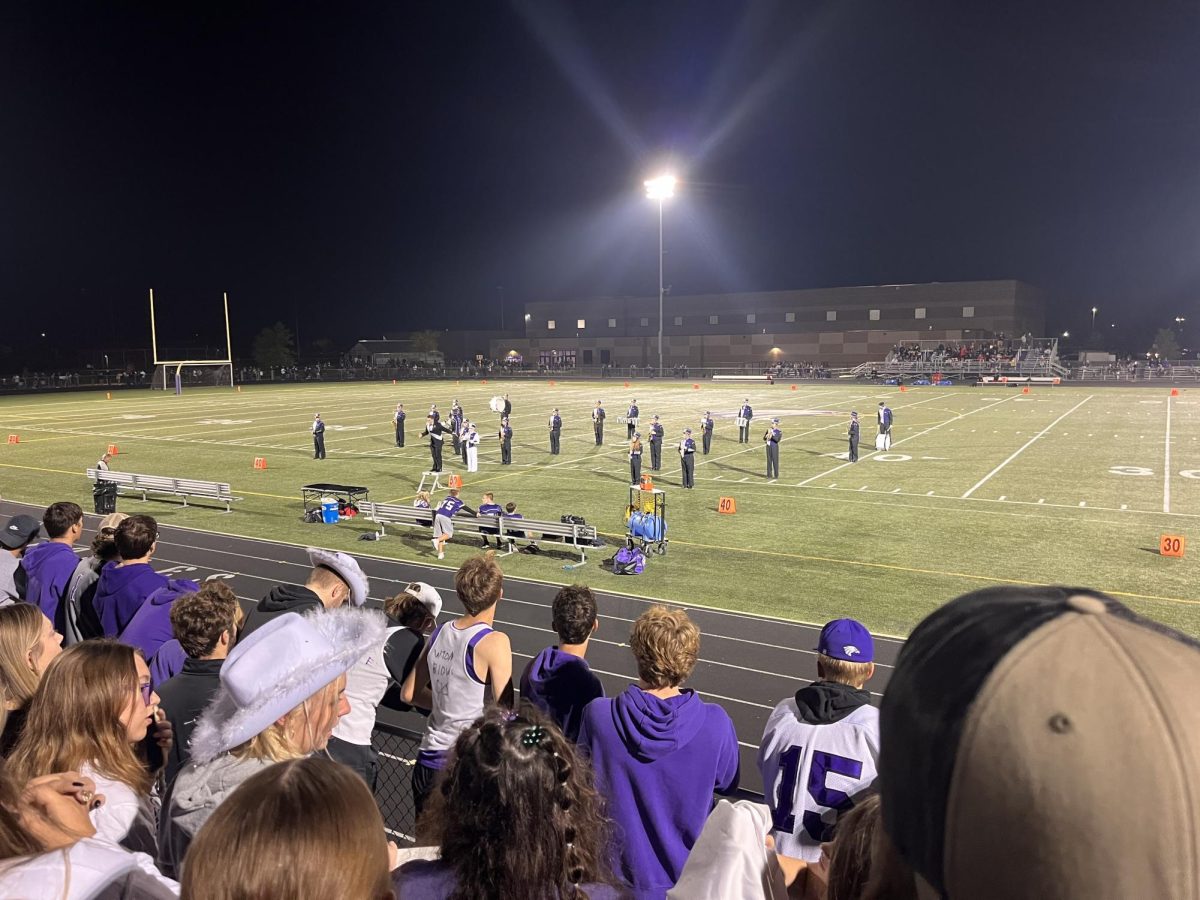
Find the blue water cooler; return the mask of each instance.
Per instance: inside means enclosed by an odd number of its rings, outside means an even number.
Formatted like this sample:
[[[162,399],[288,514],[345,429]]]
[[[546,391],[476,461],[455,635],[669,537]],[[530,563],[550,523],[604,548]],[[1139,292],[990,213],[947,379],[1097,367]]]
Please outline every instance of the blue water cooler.
[[[325,524],[336,524],[339,520],[338,503],[335,498],[327,497],[322,497],[321,502],[322,522]]]

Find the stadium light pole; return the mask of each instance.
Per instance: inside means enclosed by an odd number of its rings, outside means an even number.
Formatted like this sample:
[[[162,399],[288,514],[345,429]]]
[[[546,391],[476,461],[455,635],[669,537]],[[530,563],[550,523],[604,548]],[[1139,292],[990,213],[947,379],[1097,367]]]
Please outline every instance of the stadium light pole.
[[[1098,310],[1094,305],[1091,309],[1092,317],[1092,327],[1093,333],[1095,330],[1095,321]]]
[[[658,376],[662,377],[663,367],[663,324],[664,288],[663,269],[664,261],[663,238],[663,201],[673,197],[676,183],[676,177],[667,173],[644,181],[648,199],[657,200],[658,207],[659,241],[658,253],[659,269],[658,356]]]

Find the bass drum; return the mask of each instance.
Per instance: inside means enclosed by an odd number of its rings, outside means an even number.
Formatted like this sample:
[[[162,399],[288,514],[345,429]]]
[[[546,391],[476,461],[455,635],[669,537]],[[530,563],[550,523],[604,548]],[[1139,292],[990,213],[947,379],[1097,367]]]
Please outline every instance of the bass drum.
[[[504,400],[502,396],[498,395],[491,398],[489,402],[489,407],[493,412],[500,413],[504,410]]]

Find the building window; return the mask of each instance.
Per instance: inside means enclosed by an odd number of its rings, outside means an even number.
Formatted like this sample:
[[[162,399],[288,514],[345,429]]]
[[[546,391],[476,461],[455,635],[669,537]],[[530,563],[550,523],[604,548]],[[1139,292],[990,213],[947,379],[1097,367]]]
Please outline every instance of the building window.
[[[616,328],[617,324],[617,320],[614,318],[608,318],[608,328]]]
[[[837,312],[833,310],[826,311],[826,321],[837,321]]]
[[[974,306],[963,306],[963,318],[973,318],[975,314],[975,310]]]
[[[876,309],[870,309],[869,312],[869,321],[880,321],[880,310]]]
[[[746,324],[756,324],[756,314],[751,313],[746,315]]]
[[[640,317],[640,327],[648,327],[649,323],[649,319],[646,317]]]
[[[926,319],[926,308],[915,308],[915,319]]]
[[[719,324],[719,315],[710,315],[707,322],[711,325],[715,325]]]
[[[577,319],[577,329],[586,329],[586,319]]]
[[[672,323],[676,326],[683,326],[683,316],[675,316]]]
[[[796,316],[795,312],[786,312],[785,315],[785,323],[794,323],[796,320]]]
[[[547,323],[547,330],[556,330],[556,320],[550,319]]]

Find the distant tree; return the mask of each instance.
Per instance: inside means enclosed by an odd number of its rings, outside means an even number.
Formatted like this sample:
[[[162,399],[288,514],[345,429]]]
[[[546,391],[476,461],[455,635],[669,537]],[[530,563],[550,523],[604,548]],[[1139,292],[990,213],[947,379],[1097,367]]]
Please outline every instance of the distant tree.
[[[333,345],[332,339],[325,337],[321,337],[311,341],[311,346],[313,350],[322,355],[327,355],[332,351]]]
[[[413,332],[410,336],[411,346],[412,352],[425,353],[437,352],[440,336],[438,331],[431,330]]]
[[[1161,359],[1174,360],[1180,358],[1180,346],[1175,332],[1167,327],[1157,330],[1152,350],[1157,353]]]
[[[265,328],[255,337],[253,344],[253,355],[257,364],[265,368],[292,366],[295,362],[294,337],[291,331],[281,322],[277,322],[272,326]]]

